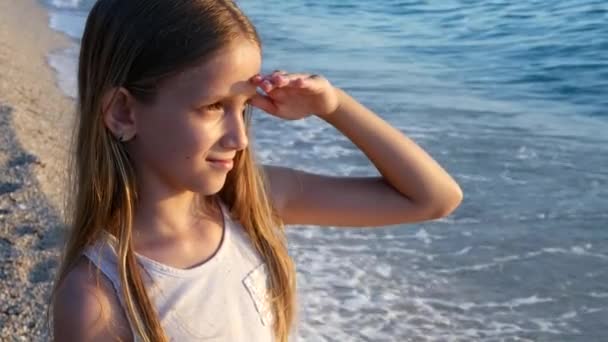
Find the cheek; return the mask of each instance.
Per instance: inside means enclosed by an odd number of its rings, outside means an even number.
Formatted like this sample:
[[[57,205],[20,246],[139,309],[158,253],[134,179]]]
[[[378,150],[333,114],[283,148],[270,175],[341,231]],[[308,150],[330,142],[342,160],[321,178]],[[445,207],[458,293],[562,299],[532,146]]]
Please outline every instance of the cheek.
[[[162,149],[165,160],[169,160],[173,162],[175,166],[183,162],[190,164],[204,161],[204,157],[212,146],[212,142],[211,137],[199,128],[188,126],[178,126],[172,127],[171,131],[166,134],[166,141],[161,142],[165,147]]]
[[[177,143],[176,144],[174,153],[188,162],[204,162],[204,158],[213,145],[213,139],[206,132],[190,128],[189,130],[181,130],[182,134],[179,134],[176,138]]]
[[[172,162],[175,167],[184,163],[194,167],[198,164],[204,162],[204,158],[212,147],[216,138],[214,134],[214,129],[208,125],[183,122],[173,122],[160,128],[161,132],[166,132],[160,134],[156,140],[159,141],[158,152],[163,152],[157,154],[162,155],[165,159]]]
[[[177,115],[173,115],[173,119],[167,119],[168,115],[155,120],[153,118],[141,126],[141,133],[140,147],[144,156],[154,164],[160,167],[169,167],[178,168],[189,165],[198,161],[203,162],[204,156],[212,146],[212,137],[208,134],[210,130],[202,124],[195,124],[186,120],[179,120]]]

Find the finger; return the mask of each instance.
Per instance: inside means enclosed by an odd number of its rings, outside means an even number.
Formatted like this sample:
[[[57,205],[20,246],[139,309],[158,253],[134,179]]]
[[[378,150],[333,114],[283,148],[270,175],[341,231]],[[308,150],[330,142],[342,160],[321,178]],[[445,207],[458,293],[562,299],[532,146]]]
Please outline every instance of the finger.
[[[303,78],[296,78],[290,82],[292,86],[299,88],[301,88],[305,86],[305,79]]]
[[[296,73],[292,74],[289,74],[283,77],[287,77],[290,81],[294,81],[298,79],[302,79],[305,80],[310,78],[314,78],[315,79],[320,78],[320,76],[315,74],[313,75],[305,73]]]
[[[310,75],[309,77],[303,78],[297,78],[291,81],[289,86],[292,87],[301,89],[313,92],[313,93],[317,91],[325,86],[323,77],[318,75]]]
[[[252,83],[257,85],[263,81],[264,79],[262,75],[258,74],[257,74],[253,76],[248,80]]]
[[[292,77],[307,77],[310,75],[306,73],[288,73],[284,71],[280,70],[275,70],[275,71],[269,74],[263,75],[261,76],[265,79],[267,79],[272,80],[272,79],[280,76],[285,77],[291,78]]]
[[[252,76],[249,80],[254,85],[258,86],[267,93],[272,91],[276,88],[285,86],[289,84],[290,80],[285,76],[288,74],[279,74],[278,72],[268,76],[256,75]]]
[[[306,78],[310,77],[310,74],[304,73],[291,73],[289,74],[282,75],[290,80],[291,80],[299,78]]]
[[[270,80],[275,87],[282,87],[288,85],[290,82],[290,80],[288,76],[287,75],[273,74],[272,79]]]
[[[270,87],[262,87],[267,92],[271,91],[277,88],[288,86],[300,88],[301,87],[312,86],[316,84],[318,80],[323,79],[323,76],[316,74],[297,73],[287,74],[280,74],[281,71],[275,71],[273,74],[262,77],[261,83],[264,83],[266,80],[270,83]]]
[[[274,87],[272,88],[279,88],[287,86],[297,86],[297,83],[293,82],[299,79],[305,79],[311,76],[308,74],[304,74],[299,73],[295,74],[283,74],[285,75],[273,74],[269,80]]]
[[[288,74],[287,71],[278,69],[276,70],[274,70],[272,74],[273,75],[277,74],[280,75],[284,75]]]
[[[277,112],[277,108],[271,100],[266,96],[260,94],[256,94],[249,100],[249,104],[271,114],[275,114]]]
[[[274,70],[273,72],[265,75],[258,74],[254,76],[249,80],[251,80],[259,83],[264,81],[262,80],[268,80],[272,82],[275,77],[289,74],[286,71],[282,70]]]
[[[259,85],[259,86],[263,91],[267,93],[271,92],[274,88],[274,87],[273,83],[269,80],[268,79],[264,79]]]
[[[307,84],[311,83],[308,81],[313,81],[313,82],[321,78],[319,75],[313,74],[314,75],[306,74],[294,74],[289,76],[290,81],[290,85],[295,85],[295,86]]]

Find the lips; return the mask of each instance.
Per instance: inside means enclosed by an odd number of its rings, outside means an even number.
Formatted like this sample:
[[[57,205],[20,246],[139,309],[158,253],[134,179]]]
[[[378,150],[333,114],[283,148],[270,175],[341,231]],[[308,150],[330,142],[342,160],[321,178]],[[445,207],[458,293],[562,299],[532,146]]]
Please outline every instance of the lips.
[[[230,158],[225,158],[227,159],[219,158],[208,158],[205,160],[212,162],[230,162],[234,159]]]
[[[211,157],[213,158],[208,158],[206,159],[207,163],[214,168],[226,171],[228,171],[232,169],[234,165],[233,158],[223,158]]]

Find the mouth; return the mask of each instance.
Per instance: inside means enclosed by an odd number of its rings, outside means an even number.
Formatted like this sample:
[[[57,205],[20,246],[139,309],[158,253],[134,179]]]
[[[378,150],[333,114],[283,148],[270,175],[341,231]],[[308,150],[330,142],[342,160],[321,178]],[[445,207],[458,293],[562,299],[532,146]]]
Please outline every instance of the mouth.
[[[233,159],[221,159],[211,158],[207,158],[206,161],[210,163],[212,166],[224,169],[231,169],[233,166]]]

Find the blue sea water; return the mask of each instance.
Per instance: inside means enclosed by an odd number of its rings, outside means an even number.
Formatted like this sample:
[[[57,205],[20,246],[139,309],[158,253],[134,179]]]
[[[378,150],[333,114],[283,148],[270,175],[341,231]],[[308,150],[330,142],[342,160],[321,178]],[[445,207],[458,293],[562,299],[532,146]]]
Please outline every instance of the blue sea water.
[[[256,25],[264,41],[264,70],[282,69],[320,73],[349,92],[422,146],[456,178],[466,194],[462,206],[447,219],[407,226],[366,229],[295,227],[289,230],[290,247],[297,264],[301,311],[300,335],[304,341],[604,341],[608,335],[608,2],[587,0],[505,0],[379,1],[349,0],[239,1],[240,5]],[[337,175],[372,175],[378,173],[358,150],[332,128],[315,118],[287,123],[259,113],[254,122],[256,145],[261,161]],[[79,38],[92,1],[43,0],[51,13],[50,26],[74,37],[74,48],[49,54],[49,63],[58,71],[58,81],[67,94],[74,94],[74,75]]]

